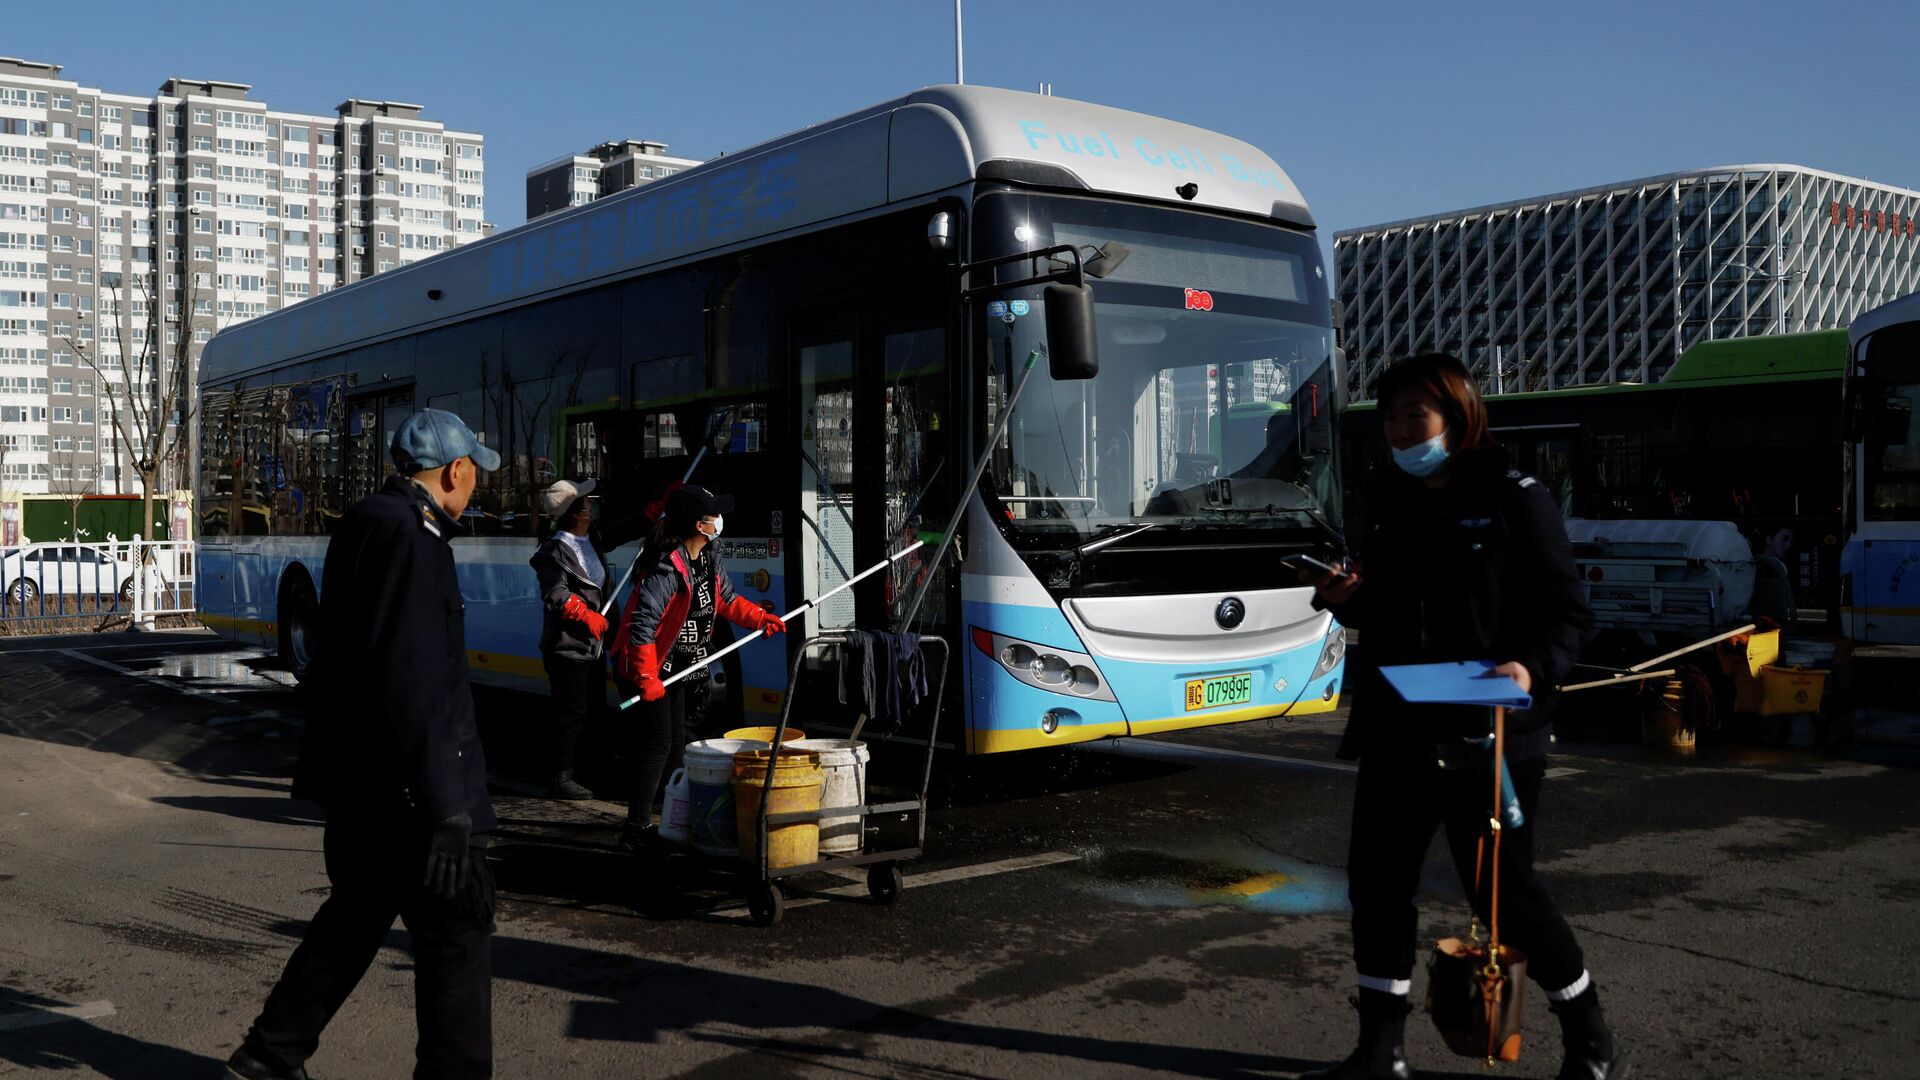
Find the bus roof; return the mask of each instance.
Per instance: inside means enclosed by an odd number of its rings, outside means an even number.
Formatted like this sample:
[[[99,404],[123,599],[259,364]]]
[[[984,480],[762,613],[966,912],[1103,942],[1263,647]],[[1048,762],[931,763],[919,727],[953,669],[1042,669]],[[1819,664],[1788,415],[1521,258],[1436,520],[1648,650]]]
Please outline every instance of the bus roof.
[[[202,359],[202,380],[217,379],[530,299],[941,192],[976,179],[1000,180],[1056,189],[1093,191],[1270,218],[1308,229],[1314,224],[1301,193],[1272,158],[1247,143],[1190,125],[1084,102],[988,87],[933,86],[840,118],[814,125],[676,174],[369,278],[226,329],[209,342]],[[1178,192],[1189,182],[1198,186],[1189,199]]]
[[[1547,391],[1530,391],[1488,395],[1490,401],[1524,401],[1627,394],[1715,386],[1838,379],[1844,370],[1849,331],[1836,329],[1779,335],[1762,335],[1702,342],[1685,351],[1661,383],[1611,383],[1568,387]],[[1375,401],[1354,402],[1349,409],[1377,408]]]
[[[1892,325],[1920,320],[1920,293],[1914,293],[1891,301],[1856,316],[1849,327],[1850,341],[1856,342],[1869,334]]]
[[[1839,376],[1844,370],[1848,331],[1835,329],[1790,334],[1764,335],[1706,341],[1687,349],[1666,375],[1662,385],[1770,378]]]

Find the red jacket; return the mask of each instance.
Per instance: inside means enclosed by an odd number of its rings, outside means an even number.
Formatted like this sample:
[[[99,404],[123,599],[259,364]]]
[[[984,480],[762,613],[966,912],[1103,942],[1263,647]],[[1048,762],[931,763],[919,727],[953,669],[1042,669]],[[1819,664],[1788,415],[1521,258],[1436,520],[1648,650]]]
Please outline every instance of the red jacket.
[[[684,547],[677,545],[660,557],[643,551],[641,559],[655,558],[654,565],[635,586],[621,612],[610,652],[616,674],[631,683],[638,685],[643,678],[658,679],[662,656],[677,642],[691,606],[693,585]],[[713,557],[716,589],[715,615],[749,631],[763,630],[770,615],[735,592],[717,550]]]

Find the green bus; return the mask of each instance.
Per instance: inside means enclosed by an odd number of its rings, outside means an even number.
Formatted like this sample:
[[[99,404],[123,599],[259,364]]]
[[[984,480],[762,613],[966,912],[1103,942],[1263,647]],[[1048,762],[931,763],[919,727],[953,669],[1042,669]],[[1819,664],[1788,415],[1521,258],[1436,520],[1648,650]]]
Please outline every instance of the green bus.
[[[1554,493],[1569,518],[1731,520],[1750,536],[1792,529],[1794,541],[1790,565],[1799,607],[1837,615],[1844,475],[1842,384],[1849,333],[1845,329],[1709,341],[1689,349],[1658,384],[1621,383],[1488,396],[1490,426],[1517,468],[1534,475]],[[1359,497],[1374,470],[1393,467],[1381,436],[1376,402],[1353,403],[1343,417],[1342,449],[1347,529],[1355,536],[1365,506]]]

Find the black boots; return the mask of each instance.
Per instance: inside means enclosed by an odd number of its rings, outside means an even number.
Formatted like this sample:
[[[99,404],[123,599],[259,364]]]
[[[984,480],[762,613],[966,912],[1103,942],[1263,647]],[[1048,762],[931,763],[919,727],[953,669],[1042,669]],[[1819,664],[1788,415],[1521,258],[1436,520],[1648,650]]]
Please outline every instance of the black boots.
[[[555,774],[549,786],[548,797],[559,800],[576,801],[591,799],[595,797],[593,792],[573,779],[571,770],[563,770]]]
[[[1561,1021],[1565,1055],[1557,1080],[1625,1080],[1632,1073],[1629,1056],[1605,1023],[1595,987],[1590,986],[1580,994],[1564,1002],[1550,1003],[1550,1008]]]
[[[643,825],[628,821],[616,840],[616,845],[620,850],[633,855],[649,854],[658,850],[661,845],[657,825],[650,822]]]
[[[303,1067],[287,1068],[273,1063],[243,1045],[232,1054],[227,1063],[225,1076],[227,1080],[310,1080]]]
[[[1412,1007],[1405,996],[1362,988],[1353,1001],[1359,1013],[1360,1031],[1358,1048],[1341,1063],[1330,1068],[1303,1074],[1300,1080],[1409,1080],[1414,1075],[1404,1056],[1404,1034],[1406,1018]]]

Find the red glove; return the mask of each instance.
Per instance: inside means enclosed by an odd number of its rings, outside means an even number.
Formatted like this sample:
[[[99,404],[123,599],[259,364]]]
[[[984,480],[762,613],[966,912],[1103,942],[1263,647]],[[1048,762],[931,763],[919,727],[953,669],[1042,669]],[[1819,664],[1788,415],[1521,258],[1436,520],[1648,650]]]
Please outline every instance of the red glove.
[[[635,647],[628,655],[628,665],[623,673],[629,681],[639,688],[642,700],[650,702],[659,700],[665,696],[666,690],[659,676],[658,648],[652,643]]]
[[[784,633],[787,629],[784,620],[770,612],[765,612],[758,628],[769,634],[777,634]]]
[[[608,624],[606,619],[587,605],[579,595],[571,595],[564,606],[563,614],[569,619],[583,623],[592,638],[596,640],[600,639],[606,631]]]

